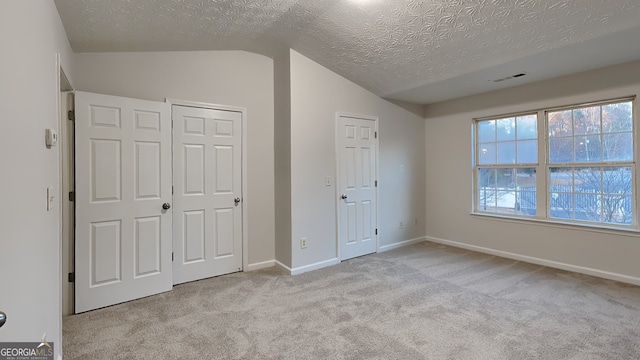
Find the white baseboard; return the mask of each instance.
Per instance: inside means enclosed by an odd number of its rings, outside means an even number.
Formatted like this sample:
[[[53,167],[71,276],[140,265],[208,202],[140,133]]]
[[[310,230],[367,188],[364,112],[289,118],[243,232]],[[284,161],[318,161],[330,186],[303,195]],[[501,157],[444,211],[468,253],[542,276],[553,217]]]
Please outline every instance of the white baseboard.
[[[402,247],[411,245],[416,243],[423,242],[427,240],[426,237],[420,237],[418,238],[412,239],[399,242],[387,245],[380,246],[378,250],[378,252],[383,252],[388,251]]]
[[[338,258],[331,259],[295,268],[291,268],[276,260],[271,261],[258,264],[253,264],[248,266],[270,263],[269,267],[270,266],[277,266],[291,275],[296,275],[330,266],[336,265],[340,262]],[[411,239],[392,244],[381,246],[379,247],[378,252],[383,252],[406,246],[425,241],[427,240],[426,237],[421,237],[419,238]],[[267,267],[266,265],[263,267]]]
[[[331,259],[304,266],[293,268],[287,266],[276,260],[275,261],[276,266],[277,266],[289,273],[291,275],[296,275],[315,270],[338,264],[339,260],[336,258]]]
[[[274,260],[275,265],[286,272],[291,275],[292,269],[289,267],[285,265],[279,261],[278,260]]]
[[[246,271],[253,271],[262,269],[272,267],[276,265],[276,261],[274,260],[270,260],[258,263],[248,264],[245,270]]]
[[[640,278],[617,273],[610,272],[597,269],[580,266],[564,263],[533,257],[518,254],[464,243],[426,236],[425,240],[430,242],[442,244],[474,251],[525,262],[559,269],[579,273],[607,279],[636,285],[640,285]]]
[[[330,259],[312,264],[299,267],[291,269],[291,275],[296,275],[315,270],[316,270],[341,263],[340,262],[338,258],[332,258],[334,259]]]

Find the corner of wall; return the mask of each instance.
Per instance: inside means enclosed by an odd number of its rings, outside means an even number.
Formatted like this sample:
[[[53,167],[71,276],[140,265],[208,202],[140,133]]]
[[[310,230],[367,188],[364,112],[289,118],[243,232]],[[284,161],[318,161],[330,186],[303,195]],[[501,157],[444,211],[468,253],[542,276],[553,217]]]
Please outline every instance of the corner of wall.
[[[291,215],[291,99],[290,52],[288,48],[274,59],[274,114],[274,147],[275,159],[274,163],[275,183],[274,189],[275,197],[275,255],[276,263],[281,265],[290,270],[292,263],[292,251],[291,234],[292,230]]]

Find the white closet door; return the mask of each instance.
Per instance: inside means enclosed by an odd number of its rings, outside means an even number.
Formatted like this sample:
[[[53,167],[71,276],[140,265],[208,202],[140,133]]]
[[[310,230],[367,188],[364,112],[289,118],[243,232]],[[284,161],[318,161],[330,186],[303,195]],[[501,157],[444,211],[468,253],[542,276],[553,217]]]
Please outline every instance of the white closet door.
[[[242,112],[228,111],[173,105],[172,111],[174,138],[174,185],[175,213],[173,231],[174,252],[173,277],[175,284],[236,272],[242,270],[242,196],[241,181]]]

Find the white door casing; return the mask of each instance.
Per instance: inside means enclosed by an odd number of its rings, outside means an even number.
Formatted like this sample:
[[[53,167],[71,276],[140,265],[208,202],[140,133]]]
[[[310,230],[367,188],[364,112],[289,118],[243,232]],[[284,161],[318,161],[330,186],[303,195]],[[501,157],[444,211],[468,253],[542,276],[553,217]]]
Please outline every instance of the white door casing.
[[[171,137],[170,104],[90,93],[76,92],[75,102],[76,122],[75,144],[76,148],[76,256],[75,309],[77,313],[171,290],[172,286],[171,239],[172,210],[163,209],[163,203],[171,204]]]
[[[376,252],[377,248],[377,190],[376,186],[377,168],[377,118],[373,118],[338,114],[337,119],[337,136],[336,134],[338,173],[338,238],[340,261]]]
[[[173,247],[174,251],[173,274],[173,283],[177,284],[209,277],[240,271],[243,265],[242,238],[242,135],[243,115],[242,111],[232,111],[188,106],[172,105],[174,152],[174,198]]]

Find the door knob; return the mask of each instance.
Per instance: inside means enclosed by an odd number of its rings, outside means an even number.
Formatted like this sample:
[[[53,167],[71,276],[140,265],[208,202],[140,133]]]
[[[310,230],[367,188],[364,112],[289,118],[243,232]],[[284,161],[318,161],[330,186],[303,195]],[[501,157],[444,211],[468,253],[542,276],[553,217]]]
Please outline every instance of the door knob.
[[[7,320],[6,314],[4,312],[0,312],[0,327],[2,327],[6,322],[6,318]]]
[[[241,199],[240,197],[236,197],[234,200],[236,206],[237,205],[240,203]]]
[[[166,210],[170,209],[171,205],[168,203],[164,203],[162,206],[162,208]]]
[[[345,194],[342,194],[341,197],[341,199],[345,200],[346,199],[349,197]]]

